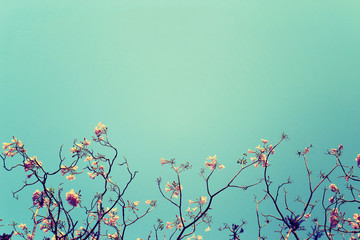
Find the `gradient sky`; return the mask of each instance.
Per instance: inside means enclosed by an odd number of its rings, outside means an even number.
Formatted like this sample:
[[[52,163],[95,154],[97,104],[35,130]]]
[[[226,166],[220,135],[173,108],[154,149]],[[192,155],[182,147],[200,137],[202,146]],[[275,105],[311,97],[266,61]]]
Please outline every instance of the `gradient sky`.
[[[279,183],[291,174],[296,184],[288,190],[296,189],[296,194],[309,193],[302,181],[305,173],[304,164],[294,153],[313,143],[310,166],[316,169],[329,167],[330,158],[322,154],[328,149],[344,143],[344,161],[350,164],[360,151],[360,79],[360,1],[311,1],[207,1],[132,0],[95,2],[91,1],[33,1],[0,1],[0,101],[2,105],[0,141],[8,143],[13,135],[22,140],[31,155],[36,155],[45,166],[55,167],[60,146],[64,144],[65,154],[69,159],[73,139],[92,138],[95,125],[100,121],[108,126],[110,139],[128,160],[132,169],[140,171],[128,196],[129,200],[159,199],[158,208],[128,232],[129,239],[144,238],[158,216],[170,222],[176,212],[158,193],[155,179],[162,175],[165,182],[174,180],[167,167],[160,167],[160,158],[175,158],[179,162],[190,161],[194,168],[184,174],[184,189],[192,200],[205,190],[198,172],[208,156],[216,154],[226,168],[214,176],[213,184],[220,187],[239,167],[235,162],[249,148],[255,148],[263,137],[273,143],[277,141],[284,130],[291,138],[278,147],[270,173]],[[247,191],[230,189],[215,201],[213,230],[224,222],[233,223],[245,218],[249,222],[245,228],[244,239],[254,239],[256,232],[254,194],[262,196],[263,185]],[[24,170],[9,173],[0,168],[0,179],[2,183],[0,216],[4,221],[29,222],[28,209],[31,205],[30,194],[37,188],[30,188],[22,193],[19,200],[13,199],[11,192],[22,185]],[[252,169],[237,178],[237,184],[246,184],[261,177],[261,169]],[[205,226],[197,232],[206,239],[225,239],[226,234],[215,231],[204,233]],[[74,186],[92,190],[87,179],[78,181]],[[269,203],[264,210],[270,213],[274,210]],[[268,227],[268,236],[276,236]],[[0,232],[4,232],[8,227],[2,227]]]

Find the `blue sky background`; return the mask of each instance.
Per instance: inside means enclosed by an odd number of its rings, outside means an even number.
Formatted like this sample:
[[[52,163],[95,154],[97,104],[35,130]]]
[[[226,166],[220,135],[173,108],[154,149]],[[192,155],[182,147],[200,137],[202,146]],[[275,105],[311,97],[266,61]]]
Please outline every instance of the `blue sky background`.
[[[58,150],[63,143],[68,160],[73,139],[92,138],[95,125],[100,121],[108,126],[111,141],[129,161],[131,168],[140,171],[127,197],[131,200],[159,199],[158,208],[127,233],[130,240],[146,236],[157,216],[169,222],[176,214],[175,210],[161,198],[154,180],[161,175],[165,182],[174,180],[167,167],[160,167],[160,158],[175,158],[180,162],[190,161],[194,168],[184,174],[184,189],[192,200],[205,190],[198,173],[208,156],[216,154],[226,168],[214,176],[213,185],[220,187],[238,168],[236,161],[247,149],[257,147],[262,137],[276,143],[284,130],[291,138],[281,145],[274,156],[270,173],[279,183],[290,175],[296,182],[289,190],[305,196],[309,192],[304,183],[305,169],[303,163],[294,153],[313,143],[310,164],[317,176],[319,168],[330,168],[332,159],[322,154],[328,149],[344,143],[344,162],[353,165],[355,156],[360,153],[360,103],[359,99],[360,81],[360,1],[354,1],[191,1],[98,1],[67,1],[55,2],[43,1],[0,1],[0,100],[2,107],[0,136],[2,142],[8,142],[13,135],[22,140],[31,155],[35,155],[48,168],[54,167],[58,160]],[[263,185],[247,191],[229,190],[217,199],[214,206],[214,229],[224,222],[232,223],[246,218],[248,224],[245,228],[244,239],[254,239],[256,232],[254,194],[262,196]],[[31,205],[30,195],[36,188],[24,191],[18,200],[13,199],[11,191],[22,185],[24,170],[9,173],[0,168],[0,179],[2,183],[0,217],[5,221],[30,222],[28,209]],[[249,183],[261,177],[261,169],[251,169],[237,179],[238,184]],[[86,177],[64,188],[80,188],[90,192],[94,188]],[[198,234],[207,239],[223,239],[226,234],[213,231],[206,233],[200,228]],[[264,204],[264,211],[273,212],[273,206]],[[268,227],[268,237],[277,238]],[[15,162],[20,159],[8,159]]]

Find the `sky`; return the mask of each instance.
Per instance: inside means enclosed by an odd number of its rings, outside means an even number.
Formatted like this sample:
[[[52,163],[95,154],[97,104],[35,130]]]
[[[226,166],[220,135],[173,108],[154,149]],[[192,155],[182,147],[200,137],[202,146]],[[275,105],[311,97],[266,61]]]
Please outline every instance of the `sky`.
[[[98,2],[92,1],[0,1],[0,101],[2,105],[0,136],[2,142],[9,142],[13,135],[21,140],[31,155],[36,155],[49,169],[57,165],[60,146],[64,145],[64,155],[70,162],[73,139],[91,138],[99,121],[108,126],[110,140],[127,159],[131,168],[139,172],[126,198],[133,200],[158,199],[158,207],[127,233],[129,239],[144,238],[158,217],[170,222],[177,212],[169,203],[163,200],[157,189],[156,178],[162,176],[164,182],[176,180],[169,168],[160,165],[160,158],[174,158],[180,163],[189,161],[193,168],[182,175],[187,196],[195,200],[205,189],[199,173],[207,157],[216,155],[226,168],[216,173],[212,181],[214,189],[229,181],[240,166],[235,162],[244,153],[260,144],[260,138],[276,144],[283,132],[289,134],[289,140],[281,144],[274,155],[273,163],[269,171],[276,184],[291,176],[295,184],[287,189],[306,196],[308,190],[303,182],[306,170],[302,161],[296,155],[296,151],[313,144],[309,164],[316,172],[331,165],[331,158],[322,153],[343,143],[345,163],[354,164],[354,159],[360,152],[360,103],[358,99],[360,87],[360,1],[341,2],[331,0],[307,1],[234,1],[200,0],[196,1],[132,0]],[[238,223],[242,218],[248,222],[243,235],[244,239],[254,239],[257,234],[254,195],[263,196],[264,185],[247,190],[229,189],[214,201],[212,231],[206,232],[200,227],[197,233],[207,239],[225,239],[227,234],[215,229],[225,223]],[[30,222],[31,193],[37,190],[35,186],[20,193],[19,200],[13,199],[11,191],[20,188],[26,173],[21,169],[10,173],[1,168],[0,216],[4,224],[12,222]],[[260,178],[262,169],[253,168],[236,178],[238,184],[250,183]],[[66,188],[80,188],[90,192],[95,188],[89,179],[85,178],[66,183]],[[265,203],[263,211],[269,213],[274,212],[273,205]],[[271,228],[264,230],[275,239],[278,235]],[[3,226],[0,232],[8,231],[9,227]],[[15,157],[8,162],[21,160]],[[124,181],[119,171],[119,181]]]

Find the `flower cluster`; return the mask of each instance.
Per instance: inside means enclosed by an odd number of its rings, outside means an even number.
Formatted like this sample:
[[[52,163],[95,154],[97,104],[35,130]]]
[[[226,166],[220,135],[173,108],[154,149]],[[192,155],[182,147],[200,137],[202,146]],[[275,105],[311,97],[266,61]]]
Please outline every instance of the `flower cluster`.
[[[212,169],[210,170],[215,170],[217,165],[217,159],[215,154],[212,158],[210,155],[207,159],[212,161],[210,162],[205,161],[205,165],[206,167]],[[218,167],[220,170],[224,168],[225,168],[225,166],[221,164],[219,164]]]
[[[32,156],[34,157],[30,158],[24,162],[24,168],[25,172],[26,172],[35,168],[42,166],[42,162],[37,160],[37,157],[36,156]]]
[[[104,139],[100,139],[102,134],[105,134],[107,130],[107,128],[104,124],[103,125],[100,121],[97,126],[96,126],[94,131],[95,131],[96,136],[101,140],[102,140]]]
[[[183,190],[183,187],[179,185],[179,184],[174,181],[173,182],[171,185],[168,181],[166,185],[165,184],[165,189],[166,193],[170,191],[171,192],[172,192],[170,199],[171,198],[173,197],[178,198],[179,195],[181,190]]]
[[[104,223],[107,225],[112,226],[116,226],[116,222],[119,218],[119,216],[117,216],[117,208],[114,208],[109,211],[109,208],[107,208],[106,212],[108,212],[109,217],[107,218],[103,218]]]
[[[339,148],[334,148],[329,150],[331,151],[328,151],[328,154],[337,156],[337,157],[341,155],[343,149],[343,145],[341,144],[337,147]]]
[[[183,221],[184,223],[185,221],[183,217],[181,222],[181,220],[177,214],[176,216],[176,220],[172,222],[167,222],[166,227],[166,229],[171,229],[176,226],[176,229],[181,230],[183,226],[182,222]]]
[[[99,165],[98,161],[94,161],[92,162],[91,162],[91,166],[89,167],[92,171],[93,172],[88,172],[88,174],[91,179],[95,179],[96,176],[101,175],[105,177],[106,173],[104,170],[106,168],[102,165]],[[94,158],[91,157],[91,160],[90,159],[89,157],[88,159],[90,160],[85,160],[87,161],[91,161]]]
[[[51,229],[52,225],[50,220],[46,218],[45,218],[40,225],[40,230],[41,230],[45,233],[46,233]]]
[[[193,201],[189,200],[189,204],[192,204],[197,203],[201,205],[204,205],[207,201],[207,197],[202,196],[201,198],[200,196],[200,199],[196,201]]]
[[[130,210],[140,210],[137,208],[139,205],[139,201],[129,202],[131,201],[127,200],[128,204],[128,205],[124,207],[127,208]]]
[[[66,193],[66,201],[68,201],[69,205],[73,206],[74,207],[78,207],[78,203],[79,204],[81,200],[80,201],[80,196],[74,192],[73,188],[72,190]]]
[[[70,181],[74,180],[75,178],[76,171],[78,168],[78,166],[69,167],[65,166],[61,166],[61,172],[62,176],[63,176],[69,172],[70,172],[70,175],[66,176],[66,178]]]
[[[329,221],[331,225],[331,228],[335,228],[339,222],[341,218],[341,216],[340,216],[337,208],[333,209],[332,209],[330,213]]]
[[[49,203],[49,199],[45,196],[44,192],[39,192],[41,191],[37,190],[33,193],[32,199],[34,207],[35,206],[37,205],[38,207],[42,208],[45,204]]]
[[[334,184],[330,184],[329,187],[332,192],[340,193],[340,192],[336,185]]]
[[[274,149],[272,145],[266,145],[268,142],[268,140],[262,139],[261,140],[263,144],[263,148],[259,145],[257,146],[255,151],[248,149],[248,153],[250,154],[254,154],[257,156],[253,157],[250,157],[250,159],[254,162],[256,163],[254,165],[256,169],[261,163],[263,168],[268,166],[268,162],[267,155],[270,154],[274,154]]]
[[[189,237],[186,239],[189,240],[193,239],[198,240],[202,240],[203,239],[201,235],[199,235],[196,237],[194,233],[193,236],[191,238]],[[206,230],[205,229],[205,231],[206,231]]]
[[[356,163],[357,161],[357,165],[360,169],[360,155],[359,153],[355,159]]]
[[[23,143],[19,140],[17,140],[14,136],[10,143],[3,143],[3,147],[4,153],[7,157],[12,157],[16,154],[20,152],[21,153],[25,153],[27,151],[24,147]]]
[[[90,141],[85,138],[83,139],[85,140],[79,143],[74,142],[74,144],[72,148],[70,148],[70,152],[73,153],[78,154],[84,150],[86,150],[89,145],[90,145]]]

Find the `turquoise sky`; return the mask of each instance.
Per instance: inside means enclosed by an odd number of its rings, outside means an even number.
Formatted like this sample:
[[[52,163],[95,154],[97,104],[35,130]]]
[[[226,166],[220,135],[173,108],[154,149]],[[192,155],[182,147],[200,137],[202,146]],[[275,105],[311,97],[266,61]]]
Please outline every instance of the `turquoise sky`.
[[[307,194],[308,190],[302,182],[305,172],[304,163],[294,155],[297,150],[313,144],[310,166],[317,170],[328,167],[331,158],[322,154],[328,149],[344,143],[344,161],[350,165],[360,150],[360,26],[360,1],[232,1],[192,1],[146,0],[118,1],[10,1],[0,0],[0,101],[2,105],[0,141],[8,143],[13,135],[22,140],[31,155],[36,155],[45,166],[54,167],[57,162],[59,148],[63,143],[66,157],[70,159],[70,149],[73,139],[92,138],[95,125],[100,121],[108,126],[111,141],[128,160],[132,169],[140,172],[127,196],[131,200],[159,199],[158,208],[128,232],[129,239],[145,238],[157,216],[169,221],[177,214],[170,204],[162,200],[154,180],[161,175],[165,182],[174,180],[168,169],[160,166],[160,158],[175,158],[180,162],[190,161],[194,168],[184,174],[184,189],[192,200],[205,190],[198,172],[208,156],[216,154],[226,168],[213,177],[213,185],[219,188],[238,168],[236,161],[247,149],[257,147],[262,137],[276,143],[284,130],[291,137],[278,148],[270,173],[279,183],[290,175],[295,180],[296,194]],[[256,232],[254,194],[262,196],[263,185],[247,191],[229,190],[217,199],[214,205],[214,231],[204,233],[205,226],[197,232],[206,239],[225,239],[226,233],[215,231],[223,222],[234,223],[244,218],[249,222],[245,228],[244,239],[253,239]],[[30,194],[37,188],[31,188],[21,194],[19,200],[12,199],[11,191],[22,185],[23,169],[11,174],[0,168],[0,179],[2,183],[0,217],[6,221],[29,222],[28,209],[31,205]],[[250,183],[261,176],[261,169],[251,169],[238,177],[238,184]],[[69,187],[93,190],[88,179],[80,180]],[[263,211],[274,211],[269,203]],[[276,236],[268,227],[268,236]],[[2,227],[0,232],[6,231],[7,227]]]

